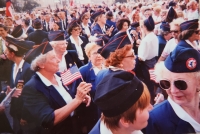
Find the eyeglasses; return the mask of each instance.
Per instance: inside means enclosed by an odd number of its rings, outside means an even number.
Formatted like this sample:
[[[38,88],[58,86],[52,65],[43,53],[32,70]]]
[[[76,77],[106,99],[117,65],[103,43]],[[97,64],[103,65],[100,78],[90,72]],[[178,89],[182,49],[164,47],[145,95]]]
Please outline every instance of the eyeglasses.
[[[80,28],[77,28],[72,30],[76,31],[80,31],[82,29]]]
[[[133,54],[132,55],[126,56],[123,58],[127,58],[131,57],[132,58],[136,56]]]
[[[176,30],[172,30],[169,32],[174,33],[172,32],[177,33],[180,31]]]
[[[194,31],[195,34],[199,34],[199,32],[200,30],[198,30]]]
[[[83,19],[88,20],[90,18],[85,18]]]
[[[95,52],[91,54],[94,55],[96,56],[100,54],[96,52]]]
[[[176,88],[180,90],[186,90],[188,86],[186,81],[182,80],[175,80],[173,83]],[[165,90],[169,89],[171,86],[171,82],[168,80],[160,80],[160,82],[159,83],[161,88]]]

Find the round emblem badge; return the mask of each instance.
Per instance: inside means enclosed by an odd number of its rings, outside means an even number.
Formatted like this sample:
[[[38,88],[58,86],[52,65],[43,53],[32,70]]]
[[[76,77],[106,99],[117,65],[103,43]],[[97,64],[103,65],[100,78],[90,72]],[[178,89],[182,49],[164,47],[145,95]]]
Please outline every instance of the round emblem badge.
[[[190,70],[194,70],[192,69],[196,68],[197,62],[196,64],[196,59],[192,58],[189,58],[186,62],[186,67]]]

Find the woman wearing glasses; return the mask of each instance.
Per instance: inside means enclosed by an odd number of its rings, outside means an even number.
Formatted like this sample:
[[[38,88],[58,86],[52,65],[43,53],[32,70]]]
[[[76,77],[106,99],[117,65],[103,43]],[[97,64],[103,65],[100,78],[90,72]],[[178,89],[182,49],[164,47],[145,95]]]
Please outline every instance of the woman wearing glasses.
[[[87,35],[87,38],[89,38],[91,34],[91,23],[89,23],[90,17],[90,16],[89,12],[84,13],[81,17],[81,19],[80,17],[82,24],[81,22],[82,32]]]
[[[172,134],[195,133],[200,133],[200,95],[199,97],[200,89],[200,82],[199,84],[200,78],[200,55],[198,51],[192,48],[184,47],[177,47],[167,58],[164,62],[160,62],[156,65],[155,70],[157,75],[157,79],[159,80],[160,87],[166,91],[168,95],[168,99],[155,107],[150,113],[150,117],[148,121],[148,125],[145,130],[144,129],[145,134]]]
[[[173,38],[169,40],[165,46],[165,47],[159,59],[159,61],[164,61],[170,53],[174,50],[177,45],[179,41],[179,40],[178,38],[181,31],[180,30],[180,24],[184,22],[184,20],[180,18],[176,19],[175,19],[170,23],[170,27],[171,33]]]
[[[79,59],[80,59],[83,64],[87,64],[88,62],[88,57],[87,57],[85,52],[84,49],[86,45],[88,42],[88,41],[85,37],[81,36],[80,37],[81,28],[79,24],[78,25],[77,20],[75,20],[71,22],[68,26],[68,30],[69,38],[67,40],[68,43],[67,50],[76,50],[78,54]]]

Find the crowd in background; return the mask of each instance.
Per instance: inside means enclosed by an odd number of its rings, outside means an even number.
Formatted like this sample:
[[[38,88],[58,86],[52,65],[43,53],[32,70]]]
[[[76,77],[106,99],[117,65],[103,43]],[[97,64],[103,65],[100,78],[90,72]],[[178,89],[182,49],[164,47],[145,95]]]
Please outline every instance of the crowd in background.
[[[0,127],[0,133],[31,134],[109,134],[163,134],[200,133],[200,121],[199,75],[200,67],[200,41],[199,0],[181,0],[179,1],[163,0],[149,3],[147,2],[136,3],[132,2],[124,3],[115,3],[111,5],[104,3],[98,5],[92,4],[70,7],[66,6],[53,8],[49,7],[42,9],[36,9],[21,13],[15,13],[10,17],[0,14],[0,103]],[[70,73],[80,72],[81,77],[74,78],[70,74],[64,78],[63,75],[68,69]],[[65,84],[64,79],[69,79],[69,83]],[[4,102],[5,98],[9,100]],[[10,95],[10,99],[6,98]]]

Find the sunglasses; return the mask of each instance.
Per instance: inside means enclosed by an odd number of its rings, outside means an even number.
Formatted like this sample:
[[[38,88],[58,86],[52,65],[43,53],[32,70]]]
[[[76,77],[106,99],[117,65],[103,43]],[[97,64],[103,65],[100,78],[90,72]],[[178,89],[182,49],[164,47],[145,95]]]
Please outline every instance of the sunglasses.
[[[188,86],[186,81],[182,80],[175,80],[173,83],[176,88],[180,90],[186,90]],[[162,89],[167,90],[171,87],[171,82],[168,80],[160,80],[159,84]]]
[[[169,32],[174,33],[172,32],[177,33],[180,31],[176,30],[172,30]]]
[[[194,31],[195,34],[199,34],[199,32],[200,30],[198,30]]]
[[[77,28],[72,30],[76,31],[80,31],[82,29],[80,28]]]
[[[83,19],[88,20],[90,18],[85,18]]]

